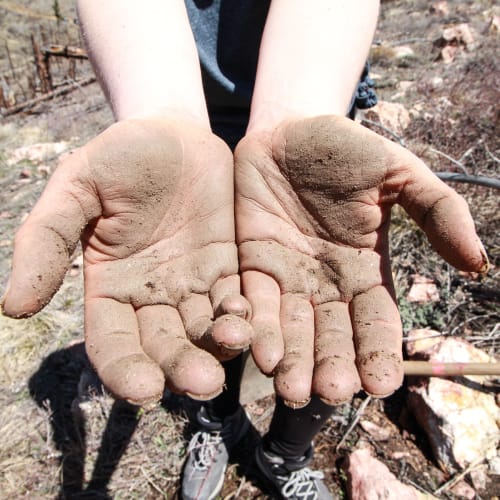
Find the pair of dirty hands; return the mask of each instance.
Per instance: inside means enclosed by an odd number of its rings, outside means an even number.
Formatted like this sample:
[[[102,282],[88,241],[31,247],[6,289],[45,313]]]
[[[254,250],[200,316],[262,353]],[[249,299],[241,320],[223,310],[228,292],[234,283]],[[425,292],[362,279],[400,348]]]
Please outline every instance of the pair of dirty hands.
[[[11,280],[2,303],[5,315],[26,317],[42,309],[61,285],[79,238],[83,245],[85,286],[85,337],[87,353],[106,387],[116,396],[143,405],[159,399],[165,387],[201,399],[212,398],[222,390],[225,374],[218,360],[228,360],[250,346],[256,363],[263,372],[274,376],[276,392],[292,405],[305,404],[313,392],[332,405],[347,400],[362,387],[374,396],[388,395],[402,383],[401,325],[395,299],[388,249],[388,232],[391,206],[399,202],[424,231],[435,249],[450,263],[466,270],[483,271],[488,262],[465,201],[440,181],[412,153],[345,118],[328,116],[285,122],[273,130],[250,134],[241,141],[233,156],[227,146],[209,131],[196,125],[168,120],[131,120],[116,123],[86,145],[63,158],[37,204],[16,235]]]

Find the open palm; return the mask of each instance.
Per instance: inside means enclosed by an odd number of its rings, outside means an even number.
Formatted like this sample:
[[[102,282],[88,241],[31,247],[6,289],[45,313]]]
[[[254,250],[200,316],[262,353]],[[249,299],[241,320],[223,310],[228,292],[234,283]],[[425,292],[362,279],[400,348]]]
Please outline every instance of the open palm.
[[[3,301],[3,312],[18,318],[39,311],[50,299],[62,282],[74,248],[81,235],[84,255],[85,295],[85,336],[88,355],[108,389],[117,396],[138,403],[159,399],[166,383],[172,390],[201,398],[211,397],[222,390],[225,375],[217,360],[234,356],[250,343],[250,327],[243,319],[248,313],[247,303],[239,293],[237,250],[234,240],[233,167],[230,150],[210,132],[192,125],[160,120],[133,120],[117,123],[84,146],[64,158],[36,206],[16,236],[10,287]]]
[[[393,392],[402,382],[401,324],[395,298],[388,248],[388,233],[391,205],[400,203],[425,232],[433,246],[447,261],[460,268],[477,271],[486,269],[487,260],[477,236],[465,201],[435,177],[424,164],[408,151],[343,117],[325,116],[284,123],[273,131],[252,134],[243,139],[235,152],[236,176],[236,219],[243,292],[253,309],[252,323],[255,333],[252,349],[257,363],[265,373],[275,373],[275,389],[290,404],[303,405],[315,392],[328,402],[335,403],[347,400],[362,387],[369,393],[381,396]]]

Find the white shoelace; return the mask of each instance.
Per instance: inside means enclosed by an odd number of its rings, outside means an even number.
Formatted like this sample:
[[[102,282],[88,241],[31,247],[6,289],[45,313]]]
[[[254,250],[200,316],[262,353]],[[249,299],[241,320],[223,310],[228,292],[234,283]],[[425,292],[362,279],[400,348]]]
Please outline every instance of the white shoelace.
[[[286,498],[311,498],[311,500],[317,500],[317,491],[315,491],[314,479],[324,479],[324,474],[320,471],[314,471],[306,467],[305,468],[292,472],[288,480],[282,488],[281,491],[282,495]]]
[[[193,468],[200,470],[206,469],[213,461],[213,458],[217,448],[221,444],[223,440],[220,432],[214,432],[198,431],[193,437],[188,448],[188,454],[192,452],[194,455]]]

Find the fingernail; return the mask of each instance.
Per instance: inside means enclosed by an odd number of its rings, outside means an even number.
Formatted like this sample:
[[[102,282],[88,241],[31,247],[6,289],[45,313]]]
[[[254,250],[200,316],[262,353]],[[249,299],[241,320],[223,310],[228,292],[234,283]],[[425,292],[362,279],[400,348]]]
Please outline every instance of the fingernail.
[[[284,400],[284,404],[288,407],[292,408],[293,409],[299,409],[304,407],[308,405],[311,400],[311,398],[307,398],[307,399],[300,401],[294,401]]]
[[[10,285],[11,283],[10,276],[5,286],[5,289],[1,297],[0,298],[0,306],[3,310],[3,305],[6,297],[10,290]]]
[[[479,270],[480,273],[485,273],[489,270],[490,266],[489,260],[485,249],[482,243],[480,241],[479,243],[479,251],[482,257],[482,265],[480,269]]]

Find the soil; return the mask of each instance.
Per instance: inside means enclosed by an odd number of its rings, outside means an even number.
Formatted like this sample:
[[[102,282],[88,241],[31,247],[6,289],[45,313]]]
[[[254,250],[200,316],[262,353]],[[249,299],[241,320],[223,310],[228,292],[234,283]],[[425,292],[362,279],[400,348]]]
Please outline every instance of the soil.
[[[196,411],[197,403],[167,393],[159,406],[147,412],[114,400],[103,391],[84,354],[82,342],[83,323],[81,251],[78,247],[63,286],[43,312],[23,321],[0,318],[0,498],[176,498],[191,428],[188,417]],[[491,0],[432,2],[421,0],[384,1],[371,55],[372,71],[380,100],[403,104],[410,113],[410,126],[396,133],[365,118],[365,125],[393,140],[402,141],[435,171],[452,171],[497,178],[500,149],[498,119],[500,72],[497,54],[499,44],[498,7]],[[452,183],[454,187],[467,201],[492,265],[487,276],[455,271],[431,250],[422,233],[399,208],[392,211],[391,252],[399,306],[406,336],[412,328],[427,327],[464,338],[493,356],[499,353],[499,259],[500,253],[498,191],[480,185]],[[48,152],[43,159],[13,159],[17,147],[63,142],[66,150],[82,145],[114,121],[99,86],[94,82],[10,116],[4,104],[0,111],[4,114],[0,128],[0,285],[5,286],[12,259],[12,241],[16,230],[40,194],[56,162],[57,154]],[[384,400],[371,399],[359,392],[350,403],[339,405],[316,439],[314,466],[324,471],[327,484],[340,499],[348,495],[342,465],[349,452],[365,442],[400,480],[430,494],[452,478],[438,467],[424,435],[406,404],[406,381],[401,390]],[[71,0],[23,0],[16,3],[0,0],[1,33],[5,43],[0,52],[0,82],[5,104],[13,105],[41,95],[41,83],[34,68],[30,33],[42,44],[82,45]],[[231,458],[221,498],[262,499],[270,496],[254,476],[251,460],[254,447],[270,422],[273,405],[273,395],[245,404],[254,426]],[[50,62],[54,88],[92,75],[88,61],[62,58]],[[441,57],[443,28],[467,22],[475,43],[451,42],[456,51],[454,61],[446,64]],[[440,301],[415,304],[406,298],[416,273],[432,279],[439,291]],[[486,483],[480,484],[471,472],[462,479],[473,488],[476,498],[494,498],[500,490],[499,476],[489,472],[486,461],[477,468],[486,471]],[[438,494],[438,498],[465,498],[462,493],[450,486]],[[412,54],[400,58],[394,49],[403,45],[411,48]]]

